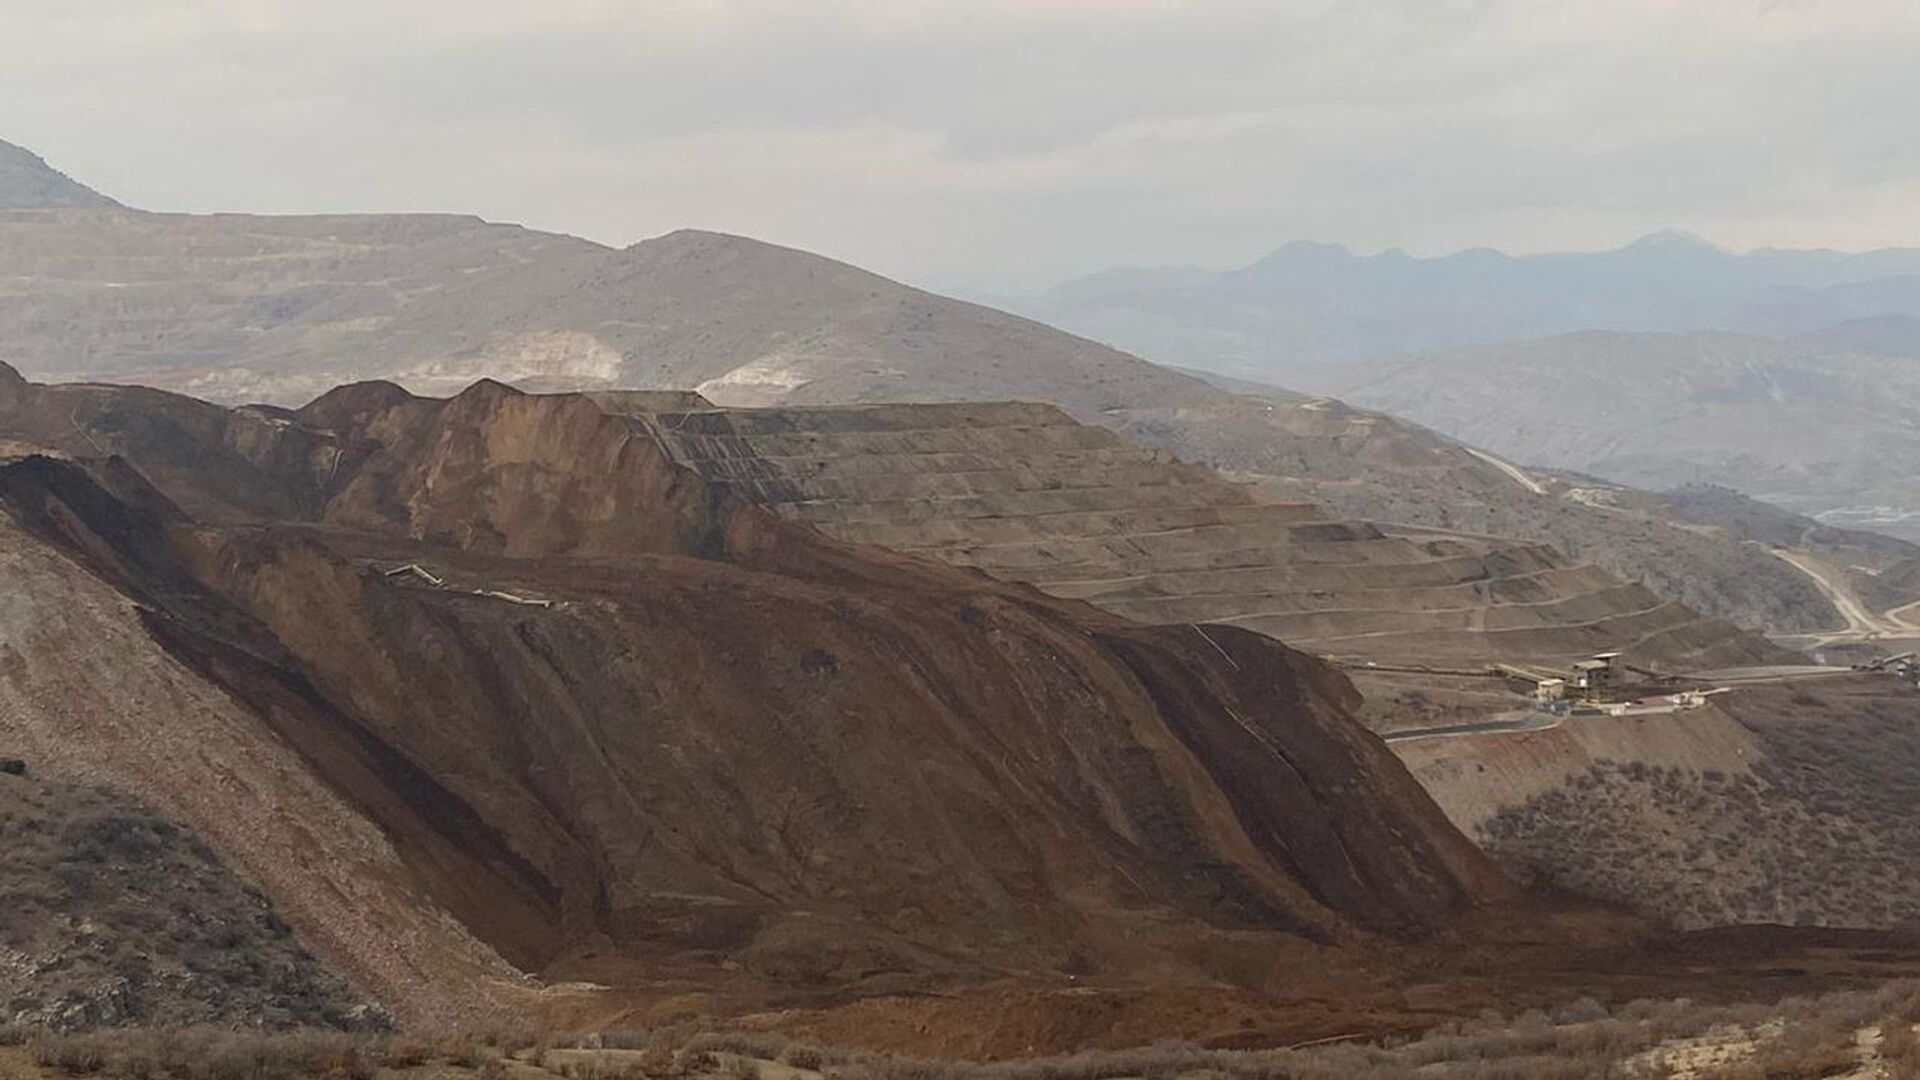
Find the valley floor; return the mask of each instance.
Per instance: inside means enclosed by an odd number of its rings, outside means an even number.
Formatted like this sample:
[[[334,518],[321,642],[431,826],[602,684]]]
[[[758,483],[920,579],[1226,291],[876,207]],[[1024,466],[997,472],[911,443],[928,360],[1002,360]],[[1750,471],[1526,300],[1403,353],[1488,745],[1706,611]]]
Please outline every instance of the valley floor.
[[[712,1027],[692,1019],[571,1038],[520,1031],[433,1037],[355,1038],[327,1032],[242,1033],[200,1029],[139,1029],[93,1035],[50,1036],[0,1030],[0,1080],[57,1080],[88,1075],[120,1080],[302,1080],[313,1077],[395,1080],[1017,1080],[1416,1080],[1485,1080],[1502,1076],[1539,1080],[1741,1080],[1818,1077],[1846,1080],[1905,1080],[1920,1071],[1920,983],[1904,982],[1872,989],[1726,1006],[1679,1000],[1641,1000],[1611,1008],[1587,998],[1550,1010],[1486,1014],[1419,1034],[1375,1040],[1337,1037],[1266,1050],[1170,1041],[1128,1050],[1082,1050],[1061,1058],[1015,1054],[985,1058],[926,1058],[877,1053],[803,1040],[754,1026]]]

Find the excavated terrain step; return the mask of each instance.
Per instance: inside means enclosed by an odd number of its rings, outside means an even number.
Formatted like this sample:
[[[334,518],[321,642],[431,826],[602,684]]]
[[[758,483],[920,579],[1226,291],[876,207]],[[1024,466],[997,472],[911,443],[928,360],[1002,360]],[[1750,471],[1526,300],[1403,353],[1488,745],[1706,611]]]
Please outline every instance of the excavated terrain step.
[[[685,431],[660,432],[680,461],[701,461],[717,458],[765,455],[774,458],[834,457],[862,453],[897,455],[948,453],[1031,452],[1042,450],[1092,450],[1124,445],[1105,429],[1049,426],[1005,429],[982,428],[901,430],[862,432],[857,438],[833,432],[798,431],[779,435],[760,435],[746,441],[737,436],[691,434]]]
[[[962,540],[975,543],[1004,543],[1048,537],[1082,538],[1101,535],[1137,535],[1204,526],[1244,524],[1265,521],[1300,523],[1316,520],[1321,516],[1309,506],[1304,512],[1259,505],[1142,505],[1138,502],[1110,509],[1058,510],[1022,515],[1001,514],[945,520],[965,532]],[[880,516],[893,508],[859,504],[852,506],[825,502],[783,505],[779,509],[789,517],[821,524],[870,528],[912,520],[896,514],[890,518]],[[914,510],[939,508],[928,504],[913,504]]]
[[[1001,454],[941,452],[894,455],[879,455],[857,452],[780,457],[756,454],[750,445],[743,445],[725,456],[696,456],[690,452],[680,455],[683,463],[696,466],[708,477],[717,480],[782,478],[815,481],[864,477],[1017,472],[1046,472],[1126,465],[1167,465],[1171,460],[1164,451],[1128,446],[1031,453],[1012,451]],[[1183,469],[1197,478],[1207,479],[1203,469]]]
[[[1508,604],[1489,595],[1510,582],[1471,582],[1442,586],[1403,588],[1357,587],[1341,590],[1317,587],[1267,591],[1248,591],[1118,599],[1102,596],[1101,607],[1143,622],[1221,621],[1256,615],[1299,612],[1380,610],[1389,612],[1466,610],[1487,611],[1491,625],[1493,613],[1508,605],[1518,612],[1556,612],[1570,615],[1564,605],[1584,600],[1587,594],[1553,593],[1547,580],[1585,578],[1587,567],[1573,567],[1541,572],[1535,585],[1547,595],[1562,598],[1541,603]],[[1601,589],[1621,587],[1602,575]]]
[[[1064,463],[1051,467],[1043,463],[986,470],[841,470],[822,467],[845,459],[788,468],[730,459],[712,463],[715,470],[708,474],[714,482],[737,484],[767,483],[796,485],[816,498],[879,501],[924,495],[1117,486],[1128,487],[1143,485],[1192,488],[1195,502],[1245,503],[1255,501],[1246,490],[1217,484],[1200,475],[1170,470],[1152,462],[1087,460]]]
[[[1085,428],[1055,405],[1021,402],[968,402],[929,404],[889,404],[858,406],[795,406],[776,409],[715,409],[658,415],[657,422],[661,427],[693,434],[772,435],[795,433],[845,433],[931,430],[1024,428],[1040,427]]]
[[[1267,503],[1245,486],[1076,421],[1051,406],[1016,403],[748,410],[699,409],[641,417],[673,458],[727,489],[844,540],[877,544],[966,566],[1149,622],[1230,622],[1328,655],[1389,661],[1562,661],[1600,650],[1630,648],[1642,661],[1737,663],[1753,655],[1752,639],[1538,543],[1390,535],[1367,523],[1331,519],[1313,505]]]
[[[1162,556],[1104,563],[1092,562],[1058,569],[1057,573],[1033,581],[1044,589],[1094,589],[1120,596],[1232,592],[1236,590],[1311,587],[1314,582],[1325,582],[1325,588],[1360,587],[1392,588],[1438,586],[1491,579],[1484,557],[1461,555],[1427,561],[1383,563],[1360,569],[1278,560],[1272,548],[1253,548],[1195,555]]]
[[[1131,558],[1135,556],[1197,556],[1201,566],[1224,564],[1203,561],[1213,555],[1251,551],[1267,560],[1341,565],[1392,563],[1404,558],[1404,551],[1393,539],[1356,536],[1346,539],[1308,540],[1293,535],[1294,525],[1278,522],[1239,526],[1209,526],[1130,536],[1061,538],[956,547],[928,545],[897,545],[906,550],[919,550],[971,566],[1049,568],[1057,565]],[[1287,548],[1283,557],[1275,555],[1275,548]],[[1223,565],[1244,565],[1248,563],[1228,562]],[[843,532],[843,538],[858,539]]]
[[[914,493],[906,497],[871,499],[858,495],[841,498],[816,486],[807,488],[804,499],[778,497],[794,493],[790,484],[753,482],[729,484],[729,490],[765,493],[760,500],[800,520],[908,521],[934,517],[963,520],[1015,517],[1029,518],[1074,512],[1121,511],[1138,508],[1190,508],[1210,502],[1207,488],[1191,483],[1148,483],[1114,486],[1043,486],[1039,483],[1025,488],[982,492],[967,489],[972,485],[951,484],[951,490]],[[1222,501],[1213,505],[1240,506],[1249,504]],[[1261,517],[1276,517],[1269,509]],[[937,488],[944,485],[916,485]]]
[[[1633,644],[1692,620],[1692,614],[1678,604],[1662,602],[1650,608],[1586,622],[1486,629],[1460,637],[1458,655],[1559,655],[1598,651],[1593,641],[1611,641],[1616,645]],[[1434,631],[1473,629],[1473,623],[1454,613],[1412,613],[1399,623],[1378,618],[1366,626],[1366,620],[1346,621],[1284,616],[1226,621],[1271,633],[1267,626],[1282,625],[1292,629],[1292,637],[1316,651],[1342,652],[1356,643],[1431,637]]]

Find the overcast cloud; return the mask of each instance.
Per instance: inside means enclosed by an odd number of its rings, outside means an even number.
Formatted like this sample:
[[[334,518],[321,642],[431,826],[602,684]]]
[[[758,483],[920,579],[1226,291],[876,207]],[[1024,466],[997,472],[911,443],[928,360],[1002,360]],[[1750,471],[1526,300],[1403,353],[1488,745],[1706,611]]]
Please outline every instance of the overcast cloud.
[[[809,248],[932,286],[1019,290],[1113,263],[1241,264],[1293,238],[1434,252],[1481,244],[1521,251],[1613,245],[1660,226],[1682,226],[1734,247],[1920,245],[1920,11],[1908,0],[1604,0],[1282,0],[1248,3],[1142,0],[671,2],[444,0],[0,0],[0,137],[29,146],[84,182],[142,208],[192,211],[455,210],[622,244],[682,226],[718,228]]]

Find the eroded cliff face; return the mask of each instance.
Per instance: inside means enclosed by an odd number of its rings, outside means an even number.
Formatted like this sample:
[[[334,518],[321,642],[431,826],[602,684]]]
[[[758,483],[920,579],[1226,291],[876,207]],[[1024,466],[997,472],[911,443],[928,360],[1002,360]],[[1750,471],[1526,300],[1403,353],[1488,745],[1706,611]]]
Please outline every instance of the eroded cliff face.
[[[423,400],[377,383],[343,389],[298,413],[221,420],[178,398],[137,396],[96,407],[149,435],[103,457],[73,447],[100,437],[76,410],[66,437],[42,414],[72,405],[72,389],[0,384],[0,437],[61,452],[0,463],[7,557],[55,560],[123,643],[87,654],[99,682],[64,682],[5,712],[6,732],[42,732],[32,749],[61,769],[131,786],[198,826],[260,802],[251,827],[208,830],[288,908],[297,925],[405,1014],[483,989],[510,1000],[511,974],[442,979],[498,960],[549,977],[627,986],[904,988],[997,977],[1256,980],[1305,947],[1442,931],[1471,909],[1515,901],[1514,889],[1443,817],[1395,758],[1351,719],[1352,690],[1336,671],[1267,639],[1221,627],[1145,627],[963,570],[837,542],[720,496],[667,458],[647,429],[577,396],[534,397],[485,383],[449,401]],[[132,672],[161,672],[219,728],[184,728],[157,688],[140,724],[168,760],[124,751],[122,729],[100,726]],[[89,634],[84,627],[22,653],[11,623],[0,686],[40,685]],[[286,821],[290,791],[325,803]]]

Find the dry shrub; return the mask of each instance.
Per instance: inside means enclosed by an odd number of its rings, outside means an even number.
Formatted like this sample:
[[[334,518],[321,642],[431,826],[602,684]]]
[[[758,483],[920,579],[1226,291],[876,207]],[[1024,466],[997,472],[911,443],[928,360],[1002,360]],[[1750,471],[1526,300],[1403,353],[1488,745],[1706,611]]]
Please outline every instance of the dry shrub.
[[[494,1058],[484,1043],[477,1037],[469,1035],[449,1035],[439,1039],[435,1048],[436,1056],[457,1067],[468,1069],[477,1069],[485,1062]]]
[[[373,1070],[362,1043],[338,1032],[303,1032],[281,1033],[236,1032],[210,1028],[118,1030],[79,1035],[40,1034],[32,1040],[34,1058],[39,1064],[69,1075],[106,1074],[122,1080],[281,1080],[323,1076],[370,1080]]]
[[[651,1032],[641,1053],[639,1067],[644,1073],[658,1076],[675,1072],[680,1050],[692,1033],[670,1028],[660,1028]]]
[[[1625,1072],[1628,1061],[1656,1062],[1675,1041],[1711,1035],[1735,1040],[1773,1031],[1748,1059],[1718,1074],[1714,1080],[1771,1080],[1836,1075],[1857,1065],[1856,1031],[1877,1028],[1884,1033],[1879,1053],[1890,1075],[1920,1077],[1920,1040],[1911,1023],[1920,1017],[1920,984],[1908,983],[1869,993],[1846,993],[1766,1004],[1708,1005],[1687,1001],[1645,1001],[1609,1008],[1589,1000],[1509,1018],[1493,1014],[1438,1027],[1419,1037],[1377,1044],[1349,1043],[1298,1050],[1227,1051],[1174,1042],[1121,1051],[1092,1051],[1049,1058],[979,1063],[917,1060],[821,1047],[762,1032],[700,1032],[692,1025],[610,1033],[582,1040],[586,1052],[556,1065],[541,1042],[522,1057],[572,1080],[759,1080],[764,1060],[838,1080],[1607,1080],[1658,1076],[1658,1071]],[[441,1056],[481,1080],[505,1080],[511,1071],[496,1048],[518,1040],[511,1036],[365,1041],[334,1033],[268,1034],[188,1029],[76,1035],[36,1035],[29,1041],[35,1060],[58,1074],[132,1080],[373,1080],[376,1064],[394,1070],[415,1069]]]
[[[484,1045],[497,1050],[503,1055],[511,1057],[528,1050],[541,1041],[542,1036],[536,1028],[527,1024],[513,1024],[488,1028],[470,1034]]]
[[[1879,1052],[1882,1060],[1895,1075],[1920,1076],[1920,1035],[1912,1018],[1903,1016],[1883,1025]]]
[[[587,1040],[604,1049],[641,1050],[646,1048],[653,1033],[646,1029],[610,1028],[598,1033],[597,1039]]]
[[[424,1042],[408,1036],[400,1036],[388,1040],[380,1049],[380,1065],[392,1069],[416,1068],[426,1064],[432,1057],[431,1048]]]
[[[48,1033],[34,1035],[27,1043],[35,1064],[75,1075],[85,1075],[99,1072],[107,1061],[104,1045],[97,1036]]]
[[[782,1063],[796,1069],[819,1072],[828,1062],[827,1054],[821,1048],[807,1044],[795,1042],[789,1045],[780,1054],[778,1060]]]
[[[699,1034],[689,1041],[688,1048],[716,1053],[724,1053],[776,1061],[792,1042],[789,1037],[773,1032],[751,1031],[711,1031]]]

